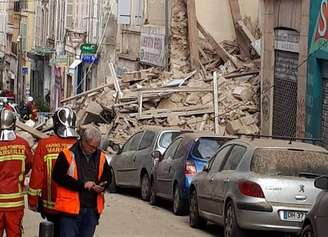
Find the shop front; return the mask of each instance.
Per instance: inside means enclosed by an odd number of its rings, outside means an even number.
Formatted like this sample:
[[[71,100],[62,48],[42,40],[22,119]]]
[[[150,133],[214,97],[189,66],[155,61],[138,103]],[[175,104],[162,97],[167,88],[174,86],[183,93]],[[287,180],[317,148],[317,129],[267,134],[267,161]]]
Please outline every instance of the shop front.
[[[310,16],[309,39],[308,76],[307,84],[306,107],[306,135],[309,137],[322,139],[322,145],[328,148],[328,5],[326,0],[316,0],[311,1]]]

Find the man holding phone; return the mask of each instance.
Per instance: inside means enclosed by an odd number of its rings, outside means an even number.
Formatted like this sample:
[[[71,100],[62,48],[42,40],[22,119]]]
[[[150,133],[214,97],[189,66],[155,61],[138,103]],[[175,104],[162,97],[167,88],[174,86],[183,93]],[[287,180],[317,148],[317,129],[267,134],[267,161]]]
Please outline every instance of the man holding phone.
[[[83,133],[80,140],[69,149],[65,149],[59,154],[54,167],[52,177],[57,184],[57,188],[55,209],[62,214],[60,221],[60,237],[93,237],[100,214],[104,211],[104,191],[108,186],[110,182],[110,169],[103,152],[99,150],[101,135],[99,129],[92,127],[88,127]]]

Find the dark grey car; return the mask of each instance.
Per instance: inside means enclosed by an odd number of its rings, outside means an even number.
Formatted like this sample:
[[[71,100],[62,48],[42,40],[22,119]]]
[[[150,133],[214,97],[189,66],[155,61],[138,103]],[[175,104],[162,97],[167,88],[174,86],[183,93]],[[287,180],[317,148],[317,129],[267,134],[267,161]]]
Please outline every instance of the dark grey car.
[[[328,179],[327,175],[316,179],[314,184],[316,188],[323,190],[318,196],[316,201],[312,209],[307,217],[304,222],[301,237],[326,237],[328,234],[328,183]]]
[[[112,159],[110,163],[112,176],[112,180],[110,189],[115,192],[118,186],[119,187],[141,188],[141,196],[143,200],[148,200],[150,195],[150,173],[154,163],[151,154],[154,151],[158,151],[164,153],[166,149],[172,141],[174,139],[181,134],[181,131],[174,129],[166,129],[153,127],[136,133],[132,136],[129,139],[120,150]]]

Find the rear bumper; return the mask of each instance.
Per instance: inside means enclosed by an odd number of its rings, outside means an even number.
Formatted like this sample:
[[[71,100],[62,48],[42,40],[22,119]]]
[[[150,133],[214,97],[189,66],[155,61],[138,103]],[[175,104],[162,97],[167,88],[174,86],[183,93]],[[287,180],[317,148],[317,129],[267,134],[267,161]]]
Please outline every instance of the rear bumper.
[[[309,208],[290,207],[280,206],[272,206],[269,204],[259,204],[237,203],[236,213],[239,226],[244,229],[250,229],[254,230],[288,232],[296,233],[302,230],[302,222],[298,222],[284,221],[280,219],[279,215],[279,211],[283,210],[287,210],[302,211],[309,212]]]

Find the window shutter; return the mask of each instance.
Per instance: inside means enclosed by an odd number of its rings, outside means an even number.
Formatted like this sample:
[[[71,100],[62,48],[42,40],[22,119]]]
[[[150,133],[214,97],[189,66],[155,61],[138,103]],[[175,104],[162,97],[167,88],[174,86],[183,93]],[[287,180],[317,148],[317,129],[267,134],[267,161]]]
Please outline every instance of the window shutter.
[[[144,9],[144,0],[135,0],[134,3],[135,3],[134,10],[134,24],[137,25],[143,25]]]
[[[118,0],[118,24],[130,24],[131,22],[131,0]]]

